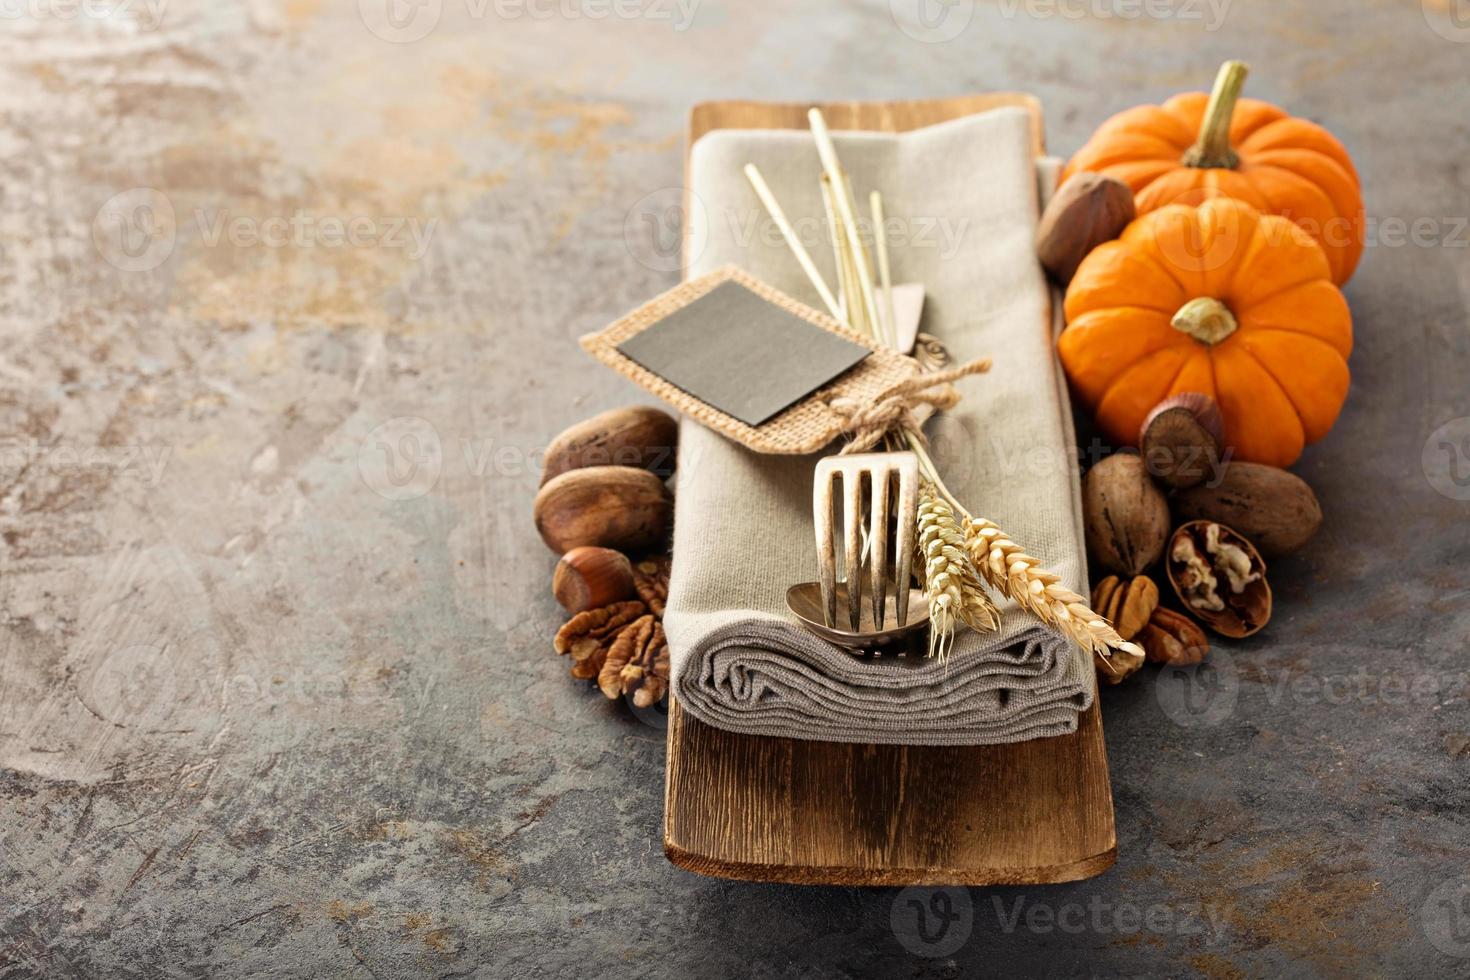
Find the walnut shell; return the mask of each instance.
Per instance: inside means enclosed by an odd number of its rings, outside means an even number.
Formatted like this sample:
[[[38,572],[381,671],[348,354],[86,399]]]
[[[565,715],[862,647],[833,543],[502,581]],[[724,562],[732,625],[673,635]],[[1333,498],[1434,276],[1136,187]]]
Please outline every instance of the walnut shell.
[[[674,471],[678,431],[678,422],[667,413],[654,407],[636,405],[609,410],[565,430],[554,439],[545,451],[541,482],[542,486],[569,470],[594,466],[628,466],[651,471],[666,480]]]
[[[1087,473],[1082,482],[1084,523],[1087,548],[1094,561],[1108,571],[1132,578],[1142,573],[1161,558],[1168,537],[1170,524],[1168,503],[1164,495],[1150,477],[1141,458],[1133,453],[1120,453],[1103,459]]]
[[[593,546],[580,546],[572,549],[562,556],[553,574],[552,588],[553,596],[570,613],[575,614],[588,609],[602,607],[634,597],[636,590],[633,566],[627,557],[615,550]]]
[[[1254,543],[1264,555],[1283,555],[1299,549],[1315,534],[1323,519],[1321,507],[1311,488],[1300,478],[1285,470],[1257,463],[1230,462],[1219,480],[1181,491],[1173,497],[1173,509],[1180,520],[1210,520],[1227,525]]]
[[[1142,426],[1139,438],[1140,452],[1149,472],[1157,479],[1176,489],[1195,486],[1218,473],[1223,421],[1218,406],[1212,398],[1201,393],[1187,392],[1167,398],[1152,410]]]
[[[1171,537],[1166,567],[1170,583],[1188,613],[1220,635],[1237,639],[1252,635],[1266,625],[1272,613],[1273,598],[1266,576],[1266,566],[1258,551],[1246,538],[1225,525],[1210,521],[1192,521],[1181,525]],[[1244,568],[1231,568],[1231,558],[1239,558]]]
[[[1136,212],[1133,193],[1127,185],[1115,178],[1091,172],[1081,172],[1069,179],[1050,200],[1038,224],[1036,242],[1037,255],[1043,266],[1063,285],[1068,284],[1086,255],[1099,244],[1117,238],[1134,217]]]
[[[633,554],[665,549],[672,520],[672,496],[660,477],[646,470],[624,466],[598,466],[569,470],[545,484],[538,493],[533,508],[535,526],[550,549],[559,555],[579,546],[598,546]]]

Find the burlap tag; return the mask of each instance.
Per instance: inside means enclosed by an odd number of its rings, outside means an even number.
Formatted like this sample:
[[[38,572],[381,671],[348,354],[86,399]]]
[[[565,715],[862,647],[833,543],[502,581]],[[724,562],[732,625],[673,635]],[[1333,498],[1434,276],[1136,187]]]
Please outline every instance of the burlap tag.
[[[851,398],[862,404],[877,402],[889,390],[918,373],[916,360],[881,346],[841,377],[755,428],[699,400],[618,352],[618,345],[725,282],[734,280],[790,313],[863,346],[873,348],[871,340],[855,333],[825,314],[799,302],[730,264],[676,286],[600,331],[581,337],[580,344],[588,353],[681,412],[754,451],[769,454],[809,454],[821,450],[841,434],[844,420],[828,406],[833,398]]]

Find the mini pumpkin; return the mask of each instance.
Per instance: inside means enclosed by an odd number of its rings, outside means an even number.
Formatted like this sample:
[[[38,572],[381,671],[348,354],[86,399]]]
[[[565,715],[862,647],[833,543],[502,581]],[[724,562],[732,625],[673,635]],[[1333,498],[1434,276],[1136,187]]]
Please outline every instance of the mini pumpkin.
[[[1196,207],[1175,204],[1136,219],[1117,240],[1100,245],[1083,261],[1065,294],[1066,327],[1059,340],[1060,357],[1076,392],[1092,408],[1103,431],[1120,445],[1134,445],[1147,414],[1163,399],[1184,392],[1201,392],[1218,402],[1224,422],[1224,443],[1236,458],[1284,467],[1297,460],[1305,444],[1323,438],[1335,421],[1348,391],[1352,328],[1348,304],[1332,280],[1326,256],[1311,236],[1285,218],[1262,214],[1240,200],[1218,197]]]
[[[1234,60],[1223,65],[1212,93],[1178,94],[1160,106],[1146,105],[1126,110],[1105,121],[1063,171],[1063,181],[1080,172],[1094,172],[1120,179],[1133,190],[1139,215],[1170,204],[1195,204],[1216,196],[1236,197],[1264,212],[1289,217],[1313,235],[1324,248],[1336,284],[1350,279],[1363,250],[1364,214],[1359,178],[1345,147],[1323,127],[1262,101],[1239,98],[1249,66]]]

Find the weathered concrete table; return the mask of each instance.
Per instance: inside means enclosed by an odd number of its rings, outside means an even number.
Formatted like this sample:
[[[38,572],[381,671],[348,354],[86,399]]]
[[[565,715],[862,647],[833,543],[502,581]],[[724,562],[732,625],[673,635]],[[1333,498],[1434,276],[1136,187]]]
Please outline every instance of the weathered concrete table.
[[[914,0],[845,5],[643,0],[626,5],[288,0],[65,3],[35,0],[0,20],[0,623],[0,976],[58,975],[969,975],[982,972],[1296,974],[1470,972],[1469,838],[1470,346],[1465,28],[1448,0],[1355,4],[1097,0],[936,5],[917,27]],[[1299,466],[1322,497],[1329,521],[1309,550],[1273,567],[1278,615],[1259,640],[1217,651],[1224,687],[1201,715],[1167,711],[1147,675],[1103,698],[1121,845],[1117,868],[1078,886],[921,894],[737,885],[675,871],[660,854],[662,733],[570,681],[548,647],[559,613],[546,591],[552,560],[530,528],[537,448],[565,424],[631,398],[626,384],[581,356],[573,339],[675,281],[680,142],[688,105],[705,98],[901,98],[1019,87],[1045,99],[1052,148],[1067,153],[1109,112],[1209,82],[1219,61],[1235,55],[1255,62],[1250,91],[1329,124],[1354,152],[1367,188],[1374,240],[1349,293],[1358,320],[1353,393],[1340,427]]]

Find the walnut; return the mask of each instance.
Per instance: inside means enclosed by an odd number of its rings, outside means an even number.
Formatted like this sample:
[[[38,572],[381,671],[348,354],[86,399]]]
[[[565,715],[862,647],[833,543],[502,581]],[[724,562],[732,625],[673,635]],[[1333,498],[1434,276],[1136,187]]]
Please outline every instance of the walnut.
[[[662,627],[654,615],[645,615],[622,631],[609,650],[598,676],[598,684],[605,696],[612,700],[630,693],[636,707],[649,707],[658,702],[667,690],[669,659],[666,640]]]
[[[634,568],[634,582],[637,593],[642,600],[657,617],[663,617],[668,593],[671,560],[670,556],[665,555],[639,561]]]
[[[1239,595],[1249,583],[1259,580],[1261,576],[1259,572],[1253,572],[1251,559],[1243,549],[1221,538],[1221,525],[1212,523],[1206,526],[1206,549],[1214,558],[1215,568],[1226,575],[1232,593]]]
[[[1218,594],[1218,581],[1209,564],[1196,548],[1193,539],[1185,534],[1176,538],[1170,553],[1171,560],[1183,565],[1178,574],[1177,583],[1186,602],[1192,608],[1214,612],[1222,611],[1226,606]]]
[[[554,648],[558,654],[571,655],[573,659],[572,676],[581,679],[591,679],[597,677],[610,647],[625,628],[646,614],[647,610],[642,601],[630,600],[580,612],[562,626],[554,639]]]
[[[1228,526],[1206,521],[1191,521],[1176,529],[1169,551],[1170,558],[1166,571],[1176,593],[1192,615],[1213,631],[1231,638],[1243,638],[1260,630],[1270,618],[1273,604],[1264,562],[1251,542]]]

